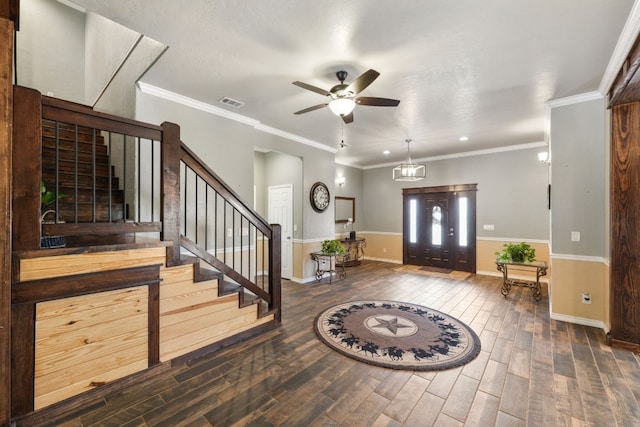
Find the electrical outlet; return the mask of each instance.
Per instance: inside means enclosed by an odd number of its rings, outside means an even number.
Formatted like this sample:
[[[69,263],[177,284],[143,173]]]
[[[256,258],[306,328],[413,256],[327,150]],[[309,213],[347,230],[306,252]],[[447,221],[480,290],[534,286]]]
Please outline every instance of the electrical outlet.
[[[572,231],[571,234],[571,241],[575,242],[579,242],[580,240],[580,232],[574,231]]]
[[[486,230],[491,231],[495,230],[495,226],[492,224],[484,224],[483,226],[483,230]]]
[[[589,292],[583,292],[582,295],[582,303],[585,304],[591,304],[591,297]]]
[[[233,237],[233,230],[232,228],[228,228],[227,231],[227,237]]]

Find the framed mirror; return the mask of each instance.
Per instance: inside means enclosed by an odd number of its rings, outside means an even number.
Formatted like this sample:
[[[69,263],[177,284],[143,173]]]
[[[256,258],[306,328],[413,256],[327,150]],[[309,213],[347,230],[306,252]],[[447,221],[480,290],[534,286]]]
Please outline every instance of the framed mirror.
[[[335,223],[347,223],[348,218],[352,218],[355,223],[355,197],[343,197],[335,196]]]

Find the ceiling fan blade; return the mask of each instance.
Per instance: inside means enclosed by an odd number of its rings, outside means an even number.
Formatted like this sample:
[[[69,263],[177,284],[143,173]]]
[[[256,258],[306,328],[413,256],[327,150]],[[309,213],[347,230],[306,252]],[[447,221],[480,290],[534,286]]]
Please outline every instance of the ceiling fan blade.
[[[400,102],[399,100],[391,99],[387,98],[369,97],[356,97],[356,103],[360,105],[375,106],[398,106]]]
[[[349,85],[346,90],[355,93],[353,94],[358,94],[371,84],[380,74],[376,70],[370,69],[358,77],[351,83]]]
[[[353,122],[354,118],[353,116],[353,112],[352,112],[347,115],[345,115],[341,116],[344,122],[344,123],[348,124],[352,122]]]
[[[295,112],[296,115],[303,114],[308,112],[317,110],[325,107],[328,106],[328,103],[323,103],[325,104],[320,104],[306,108],[302,110]]]
[[[326,90],[298,81],[294,81],[293,84],[300,87],[317,93],[326,96],[330,96],[330,92]]]

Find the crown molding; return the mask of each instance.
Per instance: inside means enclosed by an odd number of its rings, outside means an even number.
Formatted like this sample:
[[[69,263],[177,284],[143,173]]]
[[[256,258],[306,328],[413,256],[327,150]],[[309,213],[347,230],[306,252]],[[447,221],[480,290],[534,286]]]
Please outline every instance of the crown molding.
[[[451,159],[469,157],[512,151],[542,147],[546,147],[547,143],[543,141],[535,142],[502,147],[487,149],[464,152],[446,155],[435,156],[417,159],[411,159],[415,162],[427,162]],[[363,170],[382,168],[382,167],[397,166],[399,162],[391,162],[387,163],[367,166],[362,167]]]
[[[581,94],[555,99],[550,100],[544,103],[550,108],[552,108],[577,104],[594,100],[604,99],[604,95],[598,91],[593,91]]]
[[[136,83],[143,93],[151,95],[211,114],[239,122],[250,126],[259,131],[271,134],[315,148],[335,154],[337,149],[313,140],[306,138],[265,125],[259,121],[237,113],[232,112],[192,98],[140,81]]]
[[[598,89],[600,93],[604,95],[608,93],[617,75],[628,55],[640,31],[640,2],[636,0],[619,37],[600,84]]]

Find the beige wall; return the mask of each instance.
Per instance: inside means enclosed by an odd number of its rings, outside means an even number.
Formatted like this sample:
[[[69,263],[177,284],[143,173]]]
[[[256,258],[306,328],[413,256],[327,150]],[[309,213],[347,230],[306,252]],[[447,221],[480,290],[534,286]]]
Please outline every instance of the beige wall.
[[[562,258],[553,256],[551,260],[553,271],[552,280],[550,286],[550,295],[551,317],[558,320],[564,320],[608,329],[609,279],[608,281],[609,268],[603,260],[593,259],[574,259]],[[583,292],[587,292],[591,295],[592,304],[582,304],[581,296]]]
[[[365,255],[365,259],[372,259],[398,263],[403,263],[403,247],[402,234],[398,233],[380,233],[364,232],[358,234],[358,237],[362,237],[366,239]]]
[[[481,274],[495,276],[502,276],[502,273],[497,270],[495,262],[496,257],[495,253],[501,251],[505,243],[514,243],[513,241],[476,239],[476,268],[477,274]],[[548,242],[544,242],[526,241],[536,250],[536,260],[541,261],[545,261],[550,267],[549,250]],[[550,277],[551,270],[549,267],[546,277],[541,278],[541,282],[548,282],[548,277]],[[530,276],[530,274],[523,272],[519,276]]]

